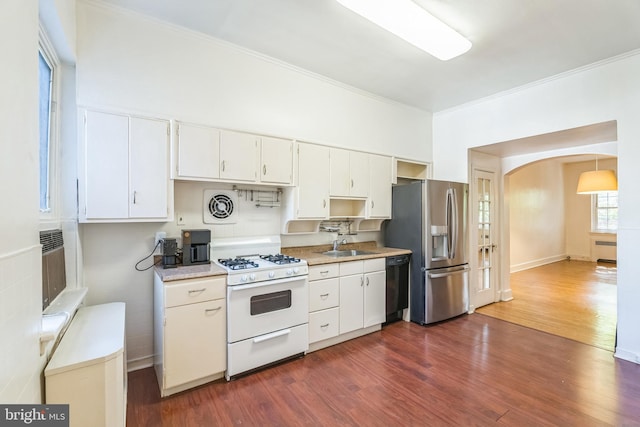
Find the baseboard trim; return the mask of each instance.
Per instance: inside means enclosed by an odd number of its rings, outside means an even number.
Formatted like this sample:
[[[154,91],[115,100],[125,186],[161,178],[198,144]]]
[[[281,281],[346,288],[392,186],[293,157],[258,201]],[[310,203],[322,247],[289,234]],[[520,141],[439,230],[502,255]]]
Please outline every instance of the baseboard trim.
[[[640,354],[635,353],[631,351],[625,350],[618,347],[615,350],[614,357],[631,362],[636,364],[640,364]]]
[[[513,265],[510,266],[510,273],[513,273],[549,264],[567,259],[567,255],[558,255],[550,257],[543,258],[522,263]]]
[[[152,355],[146,356],[134,359],[127,360],[127,371],[130,372],[146,368],[153,366],[153,360],[154,360]]]

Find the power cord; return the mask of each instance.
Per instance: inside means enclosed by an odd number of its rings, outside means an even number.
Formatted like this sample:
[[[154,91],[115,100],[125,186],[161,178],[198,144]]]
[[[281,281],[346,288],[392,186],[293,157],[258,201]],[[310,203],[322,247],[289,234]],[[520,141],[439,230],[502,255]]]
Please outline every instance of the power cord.
[[[151,266],[144,268],[139,268],[139,265],[144,261],[153,256],[157,248],[163,243],[163,239],[160,239],[150,254],[139,261],[135,264],[135,269],[138,271],[145,271],[150,269],[157,265],[162,261],[161,259],[157,262],[152,264]]]

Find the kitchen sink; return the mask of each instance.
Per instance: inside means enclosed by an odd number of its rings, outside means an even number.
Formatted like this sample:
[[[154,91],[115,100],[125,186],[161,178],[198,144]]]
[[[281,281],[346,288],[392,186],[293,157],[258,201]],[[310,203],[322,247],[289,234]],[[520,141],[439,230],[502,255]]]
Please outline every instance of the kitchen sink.
[[[329,250],[331,251],[322,252],[321,254],[326,256],[335,257],[344,257],[364,255],[371,255],[377,253],[369,251],[362,250]]]

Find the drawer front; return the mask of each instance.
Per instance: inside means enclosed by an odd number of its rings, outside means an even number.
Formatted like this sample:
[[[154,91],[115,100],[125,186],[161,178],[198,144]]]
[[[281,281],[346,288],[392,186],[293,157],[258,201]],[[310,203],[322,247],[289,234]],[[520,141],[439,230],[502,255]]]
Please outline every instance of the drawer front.
[[[328,264],[313,266],[309,267],[309,272],[308,277],[309,281],[311,281],[338,277],[339,273],[339,264],[335,263],[333,264]]]
[[[309,283],[309,312],[335,307],[339,306],[339,279],[336,278],[316,281]]]
[[[358,274],[362,274],[364,270],[363,269],[363,261],[353,261],[347,262],[340,263],[340,276],[353,275]]]
[[[213,278],[210,277],[201,279],[188,279],[165,283],[165,307],[171,307],[211,300],[225,298],[226,294],[226,281],[224,276]]]
[[[337,336],[339,333],[339,307],[329,309],[311,313],[309,317],[309,342],[312,343],[320,341]]]
[[[252,369],[304,352],[308,351],[308,326],[306,323],[301,325],[230,344],[228,344],[227,373],[227,378]]]
[[[377,258],[373,259],[368,259],[363,261],[364,263],[364,272],[366,273],[368,272],[381,271],[385,270],[386,266],[386,259],[384,258]]]

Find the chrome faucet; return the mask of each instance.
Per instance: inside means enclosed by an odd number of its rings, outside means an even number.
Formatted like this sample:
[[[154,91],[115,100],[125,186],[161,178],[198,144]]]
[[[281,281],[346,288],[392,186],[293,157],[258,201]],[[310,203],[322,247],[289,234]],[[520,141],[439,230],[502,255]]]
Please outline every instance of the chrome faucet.
[[[347,243],[346,239],[342,239],[341,241],[338,239],[337,239],[333,241],[333,251],[337,251],[339,247],[341,244],[345,244]]]

